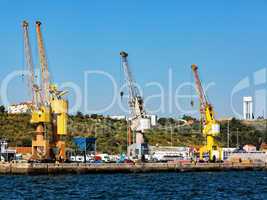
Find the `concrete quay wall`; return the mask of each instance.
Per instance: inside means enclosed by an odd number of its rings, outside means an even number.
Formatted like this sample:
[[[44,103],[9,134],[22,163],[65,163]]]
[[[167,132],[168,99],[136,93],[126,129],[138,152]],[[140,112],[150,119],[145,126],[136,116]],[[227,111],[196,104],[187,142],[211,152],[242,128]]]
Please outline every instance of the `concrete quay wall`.
[[[0,163],[0,174],[69,174],[100,173],[134,173],[157,172],[177,172],[210,171],[218,171],[241,170],[267,170],[267,163],[208,163],[186,164],[164,163],[150,163],[130,164],[126,163],[120,164],[113,163],[95,164],[73,163],[62,163],[58,164],[44,163]]]

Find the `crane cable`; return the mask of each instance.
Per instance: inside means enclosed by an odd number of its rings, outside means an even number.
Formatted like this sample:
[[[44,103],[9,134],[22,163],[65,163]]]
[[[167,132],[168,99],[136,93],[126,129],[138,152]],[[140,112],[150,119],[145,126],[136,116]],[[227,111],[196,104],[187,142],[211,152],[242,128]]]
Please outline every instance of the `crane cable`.
[[[122,79],[122,72],[123,74],[122,70],[123,66],[122,62],[122,58],[120,58],[120,67],[119,78],[120,84],[119,82],[120,86],[120,90],[121,89],[120,93],[121,101],[122,101],[124,94],[124,92],[122,90],[123,83],[121,82],[123,82]]]

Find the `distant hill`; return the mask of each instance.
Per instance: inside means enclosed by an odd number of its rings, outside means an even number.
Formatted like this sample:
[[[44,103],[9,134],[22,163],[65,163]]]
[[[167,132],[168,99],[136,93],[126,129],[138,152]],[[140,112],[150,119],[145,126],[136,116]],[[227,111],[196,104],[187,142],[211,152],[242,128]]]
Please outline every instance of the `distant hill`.
[[[127,122],[124,120],[116,120],[98,115],[84,115],[81,113],[77,113],[77,115],[69,117],[69,124],[68,128],[69,134],[66,138],[68,146],[72,146],[72,139],[74,136],[93,137],[97,137],[97,150],[102,152],[113,153],[126,152],[127,132]],[[178,127],[176,121],[171,118],[160,118],[158,126],[146,132],[145,138],[150,145],[172,146],[198,146],[204,143],[204,139],[200,132],[199,122],[196,119],[192,126]],[[7,138],[10,142],[10,146],[31,146],[31,142],[35,129],[33,125],[29,123],[30,119],[30,115],[22,114],[24,115],[10,115],[3,112],[0,116],[0,138]],[[258,122],[258,121],[246,123],[235,119],[232,119],[230,123],[231,134],[230,141],[231,146],[235,146],[236,142],[237,128],[239,133],[239,140],[240,144],[246,144],[248,143],[256,145],[261,141],[266,140],[266,134],[264,126],[264,122]],[[221,122],[221,136],[218,138],[224,147],[227,143],[227,122]]]

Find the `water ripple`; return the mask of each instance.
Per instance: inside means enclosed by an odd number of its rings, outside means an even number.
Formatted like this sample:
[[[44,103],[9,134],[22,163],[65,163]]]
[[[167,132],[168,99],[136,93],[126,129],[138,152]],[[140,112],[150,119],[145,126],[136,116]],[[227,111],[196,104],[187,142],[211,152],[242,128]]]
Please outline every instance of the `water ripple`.
[[[267,172],[256,172],[224,172],[190,173],[159,173],[137,174],[107,174],[85,175],[70,175],[48,176],[0,176],[0,199],[44,199],[48,200],[61,199],[67,200],[68,199],[119,199],[123,200],[136,199],[160,200],[173,199],[196,200],[203,199],[208,200],[219,199],[232,199],[236,200],[241,199],[267,199]]]

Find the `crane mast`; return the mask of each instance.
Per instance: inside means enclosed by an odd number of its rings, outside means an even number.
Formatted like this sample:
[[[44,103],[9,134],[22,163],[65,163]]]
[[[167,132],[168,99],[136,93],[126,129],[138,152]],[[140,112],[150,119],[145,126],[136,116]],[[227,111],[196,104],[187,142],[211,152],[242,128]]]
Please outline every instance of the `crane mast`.
[[[122,51],[121,53],[120,51],[122,65],[128,89],[129,97],[129,105],[131,112],[130,128],[128,131],[128,156],[132,157],[136,157],[140,159],[143,158],[143,157],[147,150],[147,145],[144,141],[144,132],[146,129],[150,129],[151,124],[150,119],[145,116],[146,114],[144,109],[143,100],[139,92],[130,70],[128,62],[128,55],[126,52]],[[131,136],[129,136],[132,132],[135,133],[135,143],[131,145]]]
[[[209,161],[218,159],[221,160],[221,151],[219,146],[215,138],[215,137],[219,135],[220,131],[220,127],[219,123],[215,120],[213,106],[208,102],[207,97],[204,91],[199,77],[197,65],[191,65],[191,66],[194,76],[196,87],[200,102],[200,112],[202,124],[203,128],[202,127],[202,132],[204,136],[206,139],[206,144],[205,146],[200,148],[200,159],[203,160],[203,154],[208,152],[209,156]],[[214,151],[218,151],[219,156],[218,154],[217,158],[214,154]]]

